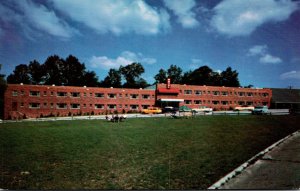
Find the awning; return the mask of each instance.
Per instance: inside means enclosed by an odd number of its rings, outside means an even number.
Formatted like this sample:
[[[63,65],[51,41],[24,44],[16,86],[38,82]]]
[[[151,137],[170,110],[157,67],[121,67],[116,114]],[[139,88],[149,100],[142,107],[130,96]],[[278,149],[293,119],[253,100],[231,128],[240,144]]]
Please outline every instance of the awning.
[[[167,98],[163,98],[161,99],[160,100],[160,101],[165,102],[182,102],[185,100],[183,99],[175,99]]]
[[[158,93],[171,94],[179,94],[180,90],[179,92],[179,89],[175,88],[169,88],[171,89],[163,88],[159,88],[157,89]]]

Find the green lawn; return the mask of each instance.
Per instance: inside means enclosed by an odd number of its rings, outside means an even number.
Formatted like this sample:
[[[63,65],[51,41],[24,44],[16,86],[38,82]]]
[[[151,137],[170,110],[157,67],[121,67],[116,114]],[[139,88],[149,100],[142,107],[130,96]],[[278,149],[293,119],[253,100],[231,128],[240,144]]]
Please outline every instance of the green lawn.
[[[220,178],[259,152],[278,140],[299,129],[300,119],[296,116],[203,116],[191,119],[152,118],[129,119],[121,123],[113,123],[101,120],[34,122],[24,122],[0,124],[1,169],[1,181],[0,188],[19,189],[148,189],[205,189]]]

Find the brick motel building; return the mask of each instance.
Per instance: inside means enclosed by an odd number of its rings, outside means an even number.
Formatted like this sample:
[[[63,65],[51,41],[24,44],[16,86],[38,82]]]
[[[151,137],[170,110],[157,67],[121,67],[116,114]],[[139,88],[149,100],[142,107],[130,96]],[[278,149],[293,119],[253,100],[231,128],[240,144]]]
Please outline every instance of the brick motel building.
[[[116,112],[122,113],[125,112],[139,112],[143,109],[153,106],[161,107],[170,106],[178,107],[185,105],[191,108],[198,108],[202,106],[210,107],[216,110],[230,110],[237,106],[248,105],[256,106],[259,105],[267,105],[269,108],[272,95],[272,89],[261,89],[245,88],[229,87],[201,86],[173,84],[168,80],[167,84],[158,84],[149,88],[141,89],[110,88],[90,87],[83,87],[36,85],[8,84],[4,98],[4,119],[31,118],[54,116],[89,115],[97,115]]]

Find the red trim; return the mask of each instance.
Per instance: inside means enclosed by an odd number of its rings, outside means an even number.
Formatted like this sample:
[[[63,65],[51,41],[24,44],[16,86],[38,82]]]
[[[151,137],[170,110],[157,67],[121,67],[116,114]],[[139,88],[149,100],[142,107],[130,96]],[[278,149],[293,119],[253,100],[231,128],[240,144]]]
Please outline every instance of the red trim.
[[[159,88],[157,89],[158,93],[173,94],[179,94],[180,91],[178,90],[180,89],[174,88],[169,89],[165,88]]]

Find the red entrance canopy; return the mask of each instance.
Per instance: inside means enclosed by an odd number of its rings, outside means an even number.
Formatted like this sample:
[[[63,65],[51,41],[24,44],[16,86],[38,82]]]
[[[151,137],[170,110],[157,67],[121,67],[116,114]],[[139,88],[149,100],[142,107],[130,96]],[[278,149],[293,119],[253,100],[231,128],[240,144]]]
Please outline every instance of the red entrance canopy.
[[[158,93],[169,94],[179,94],[180,90],[179,92],[179,89],[175,88],[169,88],[171,89],[163,88],[159,88],[157,89]]]

